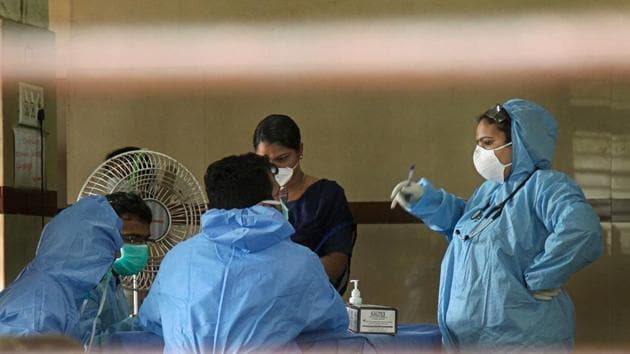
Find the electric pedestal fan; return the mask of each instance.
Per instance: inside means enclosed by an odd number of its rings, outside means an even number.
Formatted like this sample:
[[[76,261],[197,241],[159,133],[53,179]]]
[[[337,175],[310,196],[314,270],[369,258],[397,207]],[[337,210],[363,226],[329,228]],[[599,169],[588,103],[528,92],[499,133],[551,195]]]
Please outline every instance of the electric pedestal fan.
[[[200,218],[206,209],[207,201],[203,190],[194,175],[180,163],[167,155],[149,150],[135,150],[118,155],[104,162],[93,171],[82,187],[77,199],[91,195],[104,195],[119,191],[136,193],[147,203],[153,214],[153,218],[150,229],[149,256],[148,262],[142,272],[135,276],[122,277],[122,283],[125,288],[134,292],[134,314],[137,314],[138,300],[138,290],[148,290],[159,269],[160,262],[168,251],[178,243],[199,232]]]

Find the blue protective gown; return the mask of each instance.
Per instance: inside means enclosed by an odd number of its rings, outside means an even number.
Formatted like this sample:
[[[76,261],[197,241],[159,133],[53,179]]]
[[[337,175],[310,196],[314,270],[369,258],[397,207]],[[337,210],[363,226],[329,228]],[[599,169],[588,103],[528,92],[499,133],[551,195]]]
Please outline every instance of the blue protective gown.
[[[0,335],[15,336],[35,334],[60,334],[80,340],[79,319],[79,309],[88,292],[96,286],[111,267],[115,258],[115,252],[122,247],[123,243],[120,235],[122,222],[104,197],[86,197],[64,210],[47,224],[41,236],[35,257],[12,283],[0,293]]]
[[[572,347],[575,329],[574,306],[565,290],[551,301],[538,301],[531,294],[535,291],[563,287],[573,273],[597,259],[602,253],[601,229],[598,218],[577,185],[565,174],[550,169],[554,151],[557,129],[554,118],[544,108],[525,100],[516,99],[505,102],[504,107],[509,113],[512,122],[513,160],[512,171],[505,184],[485,181],[467,201],[441,190],[437,190],[424,178],[419,183],[424,189],[424,196],[409,209],[430,228],[443,234],[449,243],[442,262],[439,294],[438,319],[446,347],[497,349],[522,349],[530,347]],[[481,209],[486,216],[492,207],[501,202],[531,173],[531,177],[507,204],[497,219],[471,239],[463,240],[466,235],[473,235],[479,231],[477,225],[489,219],[474,220],[473,216]]]
[[[80,330],[83,344],[88,344],[90,339],[95,317],[96,323],[95,331],[98,341],[100,341],[99,336],[107,335],[113,331],[119,331],[129,327],[124,321],[128,319],[130,315],[129,305],[122,286],[117,276],[114,276],[110,270],[97,286],[91,290],[81,305],[80,326]],[[100,303],[103,296],[105,296],[105,301],[102,312],[97,316]]]
[[[293,340],[301,333],[345,331],[348,326],[348,318],[343,301],[330,283],[317,256],[308,249],[291,241],[294,229],[276,209],[255,205],[249,208],[227,210],[211,209],[202,216],[202,232],[172,249],[162,261],[158,275],[140,309],[138,319],[143,329],[163,336],[167,353],[178,352],[190,353],[293,350],[297,348]]]

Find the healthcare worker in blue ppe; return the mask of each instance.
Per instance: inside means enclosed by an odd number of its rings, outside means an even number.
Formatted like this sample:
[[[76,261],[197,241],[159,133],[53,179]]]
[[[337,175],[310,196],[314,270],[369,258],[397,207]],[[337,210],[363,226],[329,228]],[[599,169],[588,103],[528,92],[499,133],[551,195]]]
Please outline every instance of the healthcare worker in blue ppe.
[[[147,242],[150,236],[150,226],[152,219],[152,212],[145,202],[137,194],[122,192],[117,192],[107,195],[108,201],[123,222],[121,234],[124,243],[120,251],[120,256],[115,260],[111,269],[107,271],[105,275],[98,285],[92,289],[81,305],[80,310],[80,322],[81,340],[85,347],[99,346],[103,341],[107,343],[108,335],[114,332],[133,329],[133,322],[129,318],[131,314],[121,281],[121,276],[131,276],[140,273],[147,263],[149,257]]]
[[[400,182],[392,191],[393,207],[398,204],[423,221],[430,229],[442,233],[448,242],[441,269],[438,310],[438,320],[446,348],[463,350],[563,350],[572,348],[575,331],[574,306],[564,286],[572,274],[598,258],[602,252],[601,230],[599,220],[578,186],[566,174],[550,169],[556,141],[557,125],[551,114],[536,103],[520,99],[512,99],[489,110],[479,117],[476,132],[476,146],[473,156],[474,167],[486,180],[467,201],[436,187],[424,178],[417,183]]]
[[[344,333],[348,326],[348,319],[343,301],[330,282],[317,256],[307,248],[290,241],[294,230],[279,208],[278,194],[279,188],[272,175],[278,170],[264,157],[250,153],[244,155],[227,157],[211,164],[207,169],[205,180],[210,209],[202,216],[201,233],[175,246],[162,261],[158,274],[140,310],[138,319],[143,329],[163,336],[166,353],[181,353],[261,351],[269,352],[298,350],[294,340],[301,334]]]
[[[34,258],[11,284],[0,293],[0,336],[21,336],[41,334],[59,334],[81,340],[81,335],[79,327],[80,307],[88,293],[97,285],[112,266],[116,252],[124,245],[121,236],[122,221],[104,196],[98,197],[86,197],[64,210],[50,221],[43,230]]]

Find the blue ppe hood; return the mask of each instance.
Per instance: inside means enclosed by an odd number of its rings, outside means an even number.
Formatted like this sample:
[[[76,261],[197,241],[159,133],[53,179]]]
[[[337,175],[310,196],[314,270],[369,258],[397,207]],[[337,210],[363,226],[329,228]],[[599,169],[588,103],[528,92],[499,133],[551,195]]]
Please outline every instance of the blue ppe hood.
[[[23,335],[49,333],[56,333],[78,338],[79,305],[92,289],[96,286],[111,267],[117,250],[122,246],[121,232],[122,222],[104,196],[84,198],[63,211],[49,222],[44,229],[34,258],[8,287],[0,293],[0,335]]]
[[[294,230],[277,209],[261,206],[240,209],[211,209],[202,216],[202,233],[174,246],[163,259],[157,276],[139,312],[138,319],[141,328],[164,337],[165,353],[234,352],[272,352],[297,350],[296,337],[302,333],[346,331],[348,324],[348,317],[342,300],[330,283],[318,257],[307,248],[293,242],[290,238]]]
[[[520,179],[523,174],[529,175],[535,168],[540,169],[550,169],[554,155],[557,133],[557,123],[551,114],[542,107],[533,102],[521,99],[513,99],[504,103],[503,106],[509,114],[511,119],[511,132],[513,145],[512,167],[512,171],[508,179]]]
[[[202,215],[202,232],[214,242],[230,247],[234,247],[247,252],[257,252],[288,238],[295,232],[294,228],[286,221],[281,213],[274,208],[257,205],[249,208],[224,210],[225,209],[211,209]]]
[[[44,272],[52,278],[69,287],[74,294],[76,299],[81,299],[93,288],[97,286],[105,274],[111,267],[115,257],[115,252],[121,248],[123,244],[121,236],[122,222],[104,196],[83,198],[72,206],[63,211],[46,225],[37,248],[35,258],[23,271],[25,275],[31,272]]]

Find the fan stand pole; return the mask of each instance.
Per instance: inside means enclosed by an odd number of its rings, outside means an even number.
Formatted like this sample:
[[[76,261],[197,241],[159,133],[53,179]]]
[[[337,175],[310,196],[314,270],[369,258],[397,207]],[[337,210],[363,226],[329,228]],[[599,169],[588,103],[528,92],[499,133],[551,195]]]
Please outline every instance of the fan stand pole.
[[[138,294],[137,279],[137,275],[133,275],[132,277],[133,281],[133,316],[137,316],[138,312],[138,306],[139,308],[138,299]]]

